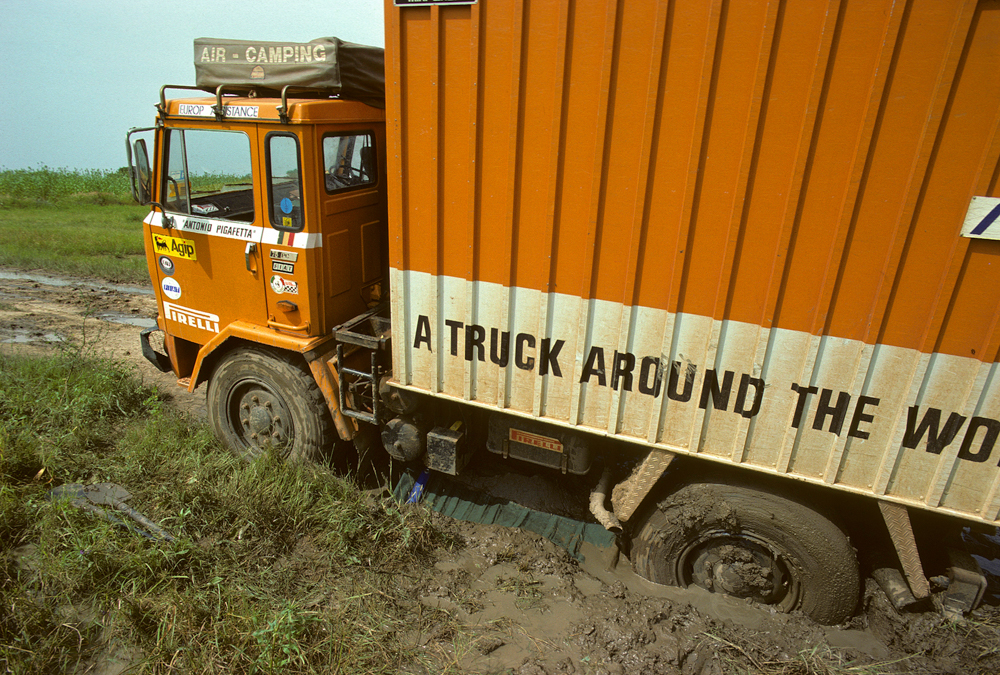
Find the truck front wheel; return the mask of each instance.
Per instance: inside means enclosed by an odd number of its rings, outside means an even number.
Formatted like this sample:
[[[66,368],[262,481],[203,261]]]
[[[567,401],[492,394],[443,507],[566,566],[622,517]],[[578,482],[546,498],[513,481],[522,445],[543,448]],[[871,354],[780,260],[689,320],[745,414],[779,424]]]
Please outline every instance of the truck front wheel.
[[[776,492],[720,482],[697,482],[682,486],[650,510],[636,525],[631,557],[637,573],[653,582],[684,587],[696,585],[708,590],[771,605],[784,613],[799,609],[821,624],[841,623],[852,615],[858,600],[860,584],[857,557],[843,530],[812,508]]]
[[[215,369],[209,381],[207,396],[208,415],[216,436],[225,444],[247,458],[258,457],[270,448],[276,449],[289,459],[304,461],[319,461],[332,443],[334,435],[332,421],[323,396],[313,378],[287,355],[255,348],[239,348],[226,355]]]

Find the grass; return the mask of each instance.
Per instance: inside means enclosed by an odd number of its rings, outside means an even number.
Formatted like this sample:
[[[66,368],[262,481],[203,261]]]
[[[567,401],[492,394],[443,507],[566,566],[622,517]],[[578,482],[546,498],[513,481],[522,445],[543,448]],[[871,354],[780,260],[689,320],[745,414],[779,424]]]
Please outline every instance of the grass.
[[[367,494],[321,467],[287,465],[275,456],[248,464],[217,446],[206,429],[164,407],[154,391],[143,388],[124,366],[90,358],[76,348],[32,359],[0,353],[0,667],[11,673],[71,672],[118,659],[131,665],[132,672],[336,673],[390,673],[419,656],[396,636],[409,634],[420,622],[399,584],[399,575],[413,571],[439,538],[422,513]],[[173,543],[150,541],[63,502],[49,501],[48,491],[58,484],[116,482],[133,493],[129,503],[173,534]]]
[[[143,247],[142,218],[149,212],[147,207],[118,205],[114,206],[79,205],[71,208],[26,208],[0,209],[0,266],[25,270],[43,270],[48,273],[103,279],[119,283],[150,284]]]
[[[783,655],[778,659],[753,656],[754,646],[744,639],[727,640],[719,636],[706,633],[703,635],[712,642],[726,673],[753,675],[892,675],[898,673],[909,672],[904,659],[863,663],[852,662],[841,653],[825,644],[820,644],[804,650],[793,656]]]
[[[53,169],[45,166],[35,169],[0,169],[0,208],[40,206],[93,204],[97,205],[132,204],[128,168],[123,168],[116,171]]]
[[[24,270],[43,270],[48,273],[97,278],[121,283],[148,284],[149,280],[143,247],[142,220],[149,211],[148,207],[133,204],[129,191],[127,173],[115,172],[54,170],[44,167],[36,170],[0,170],[0,266]]]

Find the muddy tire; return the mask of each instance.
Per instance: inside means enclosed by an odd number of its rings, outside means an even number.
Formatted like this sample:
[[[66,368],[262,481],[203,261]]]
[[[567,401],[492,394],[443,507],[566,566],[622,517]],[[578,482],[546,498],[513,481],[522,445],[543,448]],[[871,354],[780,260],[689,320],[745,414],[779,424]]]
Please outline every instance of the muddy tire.
[[[225,356],[215,369],[209,381],[207,396],[208,416],[217,438],[238,453],[250,459],[257,457],[274,447],[287,458],[296,461],[320,461],[332,445],[335,437],[332,421],[323,396],[311,375],[293,361],[289,355],[252,348],[240,348]]]
[[[785,612],[800,610],[821,624],[840,624],[852,615],[858,602],[860,581],[856,553],[842,529],[812,508],[774,491],[718,482],[701,482],[683,485],[649,511],[635,524],[632,557],[636,573],[656,583],[685,587],[696,585],[711,591],[754,600]]]

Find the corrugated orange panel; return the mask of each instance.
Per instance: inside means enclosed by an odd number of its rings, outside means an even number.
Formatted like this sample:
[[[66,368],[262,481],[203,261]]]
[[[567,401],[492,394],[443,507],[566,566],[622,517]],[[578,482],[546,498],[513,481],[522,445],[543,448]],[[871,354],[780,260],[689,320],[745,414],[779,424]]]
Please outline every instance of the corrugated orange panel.
[[[752,189],[748,196],[728,302],[727,318],[770,327],[773,302],[777,298],[790,237],[811,145],[827,62],[839,13],[837,2],[787,3],[779,14],[768,77],[762,96],[762,110],[751,177]]]
[[[955,66],[961,53],[964,31],[972,12],[938,0],[916,0],[908,10],[891,67],[888,86],[877,124],[875,146],[868,160],[870,167],[863,179],[862,194],[840,266],[838,282],[827,323],[827,333],[848,339],[869,340],[877,335],[878,325],[873,325],[879,296],[884,286],[891,285],[907,230],[915,208],[945,106]],[[955,239],[954,232],[937,228],[931,245],[947,249]],[[916,348],[919,344],[919,335],[907,335],[899,346]],[[931,296],[912,297],[911,303],[927,305]],[[918,311],[917,307],[898,305],[893,311]]]
[[[702,140],[701,161],[692,216],[694,223],[687,245],[686,263],[678,311],[715,317],[727,288],[749,174],[761,96],[770,55],[777,2],[729,3],[723,18],[712,70],[711,96]]]
[[[663,41],[656,3],[642,3],[625,11],[618,17],[607,113],[609,120],[607,127],[603,169],[604,184],[595,243],[595,257],[590,296],[629,304],[631,299],[628,295],[634,284],[636,250],[641,229],[652,127],[655,116],[657,74]]]
[[[396,79],[401,82],[418,81],[423,83],[418,90],[402,86],[400,91],[405,92],[400,107],[402,156],[395,163],[403,175],[400,218],[396,225],[403,235],[402,254],[407,268],[439,272],[437,223],[438,217],[438,126],[439,122],[438,93],[438,23],[431,20],[432,8],[416,8],[407,13],[406,20],[401,22],[399,28],[400,71]]]
[[[444,7],[440,9],[440,52],[439,115],[436,127],[438,136],[438,151],[441,161],[436,164],[440,189],[438,211],[432,222],[436,221],[440,228],[438,269],[447,276],[468,278],[472,268],[472,247],[474,222],[470,217],[474,194],[474,166],[471,161],[475,140],[473,117],[475,110],[475,73],[472,69],[472,55],[478,45],[471,34],[470,6]]]
[[[894,344],[984,359],[982,350],[992,328],[995,306],[991,306],[983,289],[1000,287],[1000,269],[994,264],[997,247],[955,236],[956,229],[962,222],[971,197],[981,193],[985,178],[992,175],[996,162],[995,147],[998,116],[1000,112],[1000,78],[996,69],[1000,59],[1000,4],[993,3],[992,9],[977,12],[966,40],[964,31],[957,40],[962,47],[962,57],[934,147],[930,167],[891,301],[891,307],[880,340]],[[978,243],[978,255],[966,256],[971,243]],[[942,334],[941,325],[947,312],[947,328]]]
[[[561,121],[561,97],[565,59],[565,7],[563,3],[527,3],[523,19],[522,51],[516,155],[514,222],[511,286],[547,290],[548,281],[555,183],[558,177],[558,137]]]
[[[825,90],[818,103],[815,139],[805,174],[798,215],[789,243],[783,281],[775,311],[774,323],[787,328],[815,334],[825,325],[831,295],[837,276],[839,260],[859,193],[866,159],[872,141],[877,115],[903,9],[903,4],[885,0],[881,2],[848,3],[842,8],[823,85]]]
[[[385,115],[386,133],[386,149],[387,165],[400,166],[403,149],[403,140],[401,128],[402,110],[405,106],[406,95],[400,86],[401,78],[402,50],[400,46],[402,37],[401,18],[397,12],[385,11],[385,30],[386,40],[385,63],[387,90]],[[402,225],[403,203],[403,172],[388,170],[385,177],[388,195],[387,213],[389,221],[398,225],[388,227],[388,260],[391,267],[397,269],[408,269],[408,261],[404,256],[403,243],[405,235]]]
[[[676,311],[689,231],[709,96],[712,81],[711,72],[721,17],[721,2],[707,3],[671,3],[666,21],[666,53],[661,69],[659,125],[651,155],[650,193],[648,203],[648,226],[639,261],[635,304]]]
[[[996,355],[988,347],[998,333],[997,322],[1000,317],[1000,300],[995,293],[986,293],[983,289],[1000,287],[1000,252],[993,242],[975,241],[970,243],[956,289],[940,330],[940,342],[935,351],[962,356],[968,356],[987,361],[995,360]]]
[[[511,233],[514,196],[516,136],[518,131],[518,118],[521,41],[521,9],[519,3],[480,3],[480,25],[488,23],[493,29],[482,34],[479,39],[480,54],[478,80],[479,102],[475,133],[478,139],[477,166],[479,212],[478,267],[474,272],[475,278],[507,285],[510,279]]]
[[[1000,81],[992,76],[1000,62],[997,3],[929,0],[852,2],[616,3],[610,0],[546,3],[491,1],[468,7],[409,8],[389,11],[390,128],[397,123],[400,184],[391,236],[394,267],[436,274],[857,340],[965,355],[992,345],[993,326],[977,314],[971,277],[993,279],[992,256],[967,258],[968,242],[954,237],[969,200],[995,165]]]
[[[553,225],[553,269],[551,275],[552,291],[584,297],[589,293],[589,282],[597,223],[600,188],[600,168],[604,154],[607,95],[611,72],[616,13],[615,3],[608,0],[583,0],[575,3],[568,19],[566,48],[567,54],[562,110],[563,119],[559,142],[561,180],[555,197],[556,215]]]

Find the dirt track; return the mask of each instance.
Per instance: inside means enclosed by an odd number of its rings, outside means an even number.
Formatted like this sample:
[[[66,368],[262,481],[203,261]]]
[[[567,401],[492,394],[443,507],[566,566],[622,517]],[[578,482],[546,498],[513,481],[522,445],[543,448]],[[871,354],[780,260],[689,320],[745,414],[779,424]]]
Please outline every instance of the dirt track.
[[[510,672],[534,675],[561,673],[723,673],[727,672],[840,673],[850,664],[886,664],[865,672],[1000,673],[1000,578],[989,573],[1000,573],[1000,537],[977,538],[974,551],[986,565],[990,584],[986,604],[967,621],[954,623],[933,612],[899,615],[870,580],[860,613],[846,625],[827,629],[799,616],[781,615],[707,592],[657,587],[633,575],[626,559],[608,572],[609,551],[590,549],[582,566],[561,549],[536,535],[494,526],[473,525],[438,517],[441,526],[452,530],[467,545],[457,551],[441,551],[435,567],[402,582],[410,585],[412,598],[433,613],[436,629],[405,636],[441,665],[451,664],[462,672]],[[204,392],[187,393],[141,358],[137,324],[149,323],[157,312],[152,294],[73,281],[60,286],[7,273],[0,275],[0,350],[40,351],[67,341],[133,364],[146,383],[155,383],[172,404],[194,416],[204,417]],[[549,476],[529,470],[519,480],[545,487]]]

